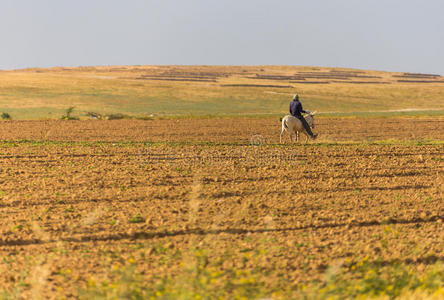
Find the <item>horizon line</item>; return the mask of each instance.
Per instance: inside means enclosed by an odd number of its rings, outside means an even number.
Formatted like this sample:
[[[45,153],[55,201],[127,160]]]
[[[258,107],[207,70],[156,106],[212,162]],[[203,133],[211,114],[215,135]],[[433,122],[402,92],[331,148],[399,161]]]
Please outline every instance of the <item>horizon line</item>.
[[[170,64],[108,64],[99,64],[97,65],[80,65],[76,66],[70,65],[58,65],[46,67],[26,67],[22,68],[0,69],[0,71],[6,71],[4,72],[13,71],[42,70],[58,69],[69,68],[73,69],[88,68],[100,68],[127,67],[286,67],[309,68],[343,69],[351,70],[370,71],[378,72],[395,73],[418,74],[424,75],[428,75],[443,76],[442,74],[434,73],[415,72],[405,71],[393,71],[377,69],[369,69],[354,67],[344,67],[338,66],[334,67],[330,66],[306,65],[296,65],[290,64],[286,65],[278,64],[244,64],[246,65],[238,64]]]

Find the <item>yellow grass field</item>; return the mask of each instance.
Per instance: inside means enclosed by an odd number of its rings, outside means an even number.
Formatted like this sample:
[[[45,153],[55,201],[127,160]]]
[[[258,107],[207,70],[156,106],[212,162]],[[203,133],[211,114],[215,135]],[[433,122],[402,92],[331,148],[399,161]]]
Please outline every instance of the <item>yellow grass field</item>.
[[[75,107],[74,114],[81,118],[87,118],[86,113],[114,114],[119,113],[134,117],[148,117],[152,115],[163,117],[182,116],[209,116],[281,115],[287,112],[289,100],[296,91],[303,100],[304,108],[326,114],[402,114],[409,113],[441,115],[444,111],[444,77],[430,74],[396,73],[333,68],[285,66],[113,66],[111,67],[91,67],[35,69],[0,71],[0,112],[8,112],[13,119],[59,119],[69,107]]]

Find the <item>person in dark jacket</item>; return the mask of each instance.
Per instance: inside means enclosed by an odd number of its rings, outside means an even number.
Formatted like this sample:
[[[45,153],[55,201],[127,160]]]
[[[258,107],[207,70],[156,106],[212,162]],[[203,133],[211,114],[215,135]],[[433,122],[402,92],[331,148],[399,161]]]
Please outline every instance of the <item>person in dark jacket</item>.
[[[290,114],[295,117],[299,119],[302,123],[307,133],[314,139],[316,139],[317,135],[314,135],[311,130],[310,127],[305,119],[302,115],[301,113],[311,113],[308,111],[303,110],[301,102],[300,103],[298,94],[295,94],[292,102],[290,102]]]

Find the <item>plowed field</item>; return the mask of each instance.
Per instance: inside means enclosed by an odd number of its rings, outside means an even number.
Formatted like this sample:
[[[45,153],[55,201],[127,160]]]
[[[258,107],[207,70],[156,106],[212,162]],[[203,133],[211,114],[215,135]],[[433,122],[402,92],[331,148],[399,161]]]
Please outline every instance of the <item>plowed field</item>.
[[[0,122],[0,136],[1,140],[76,141],[81,141],[172,142],[186,142],[249,144],[252,136],[257,135],[262,135],[267,143],[278,143],[281,125],[278,118],[234,118],[210,119],[179,119],[146,121],[138,120],[114,120],[109,122],[93,120],[62,122],[53,120],[43,121],[16,121]],[[320,138],[316,142],[362,142],[387,140],[391,139],[400,140],[442,140],[444,136],[444,118],[410,118],[395,117],[391,118],[316,118],[314,131],[320,133]]]
[[[364,264],[376,268],[402,264],[420,273],[429,266],[444,261],[444,144],[444,120],[439,118],[343,119],[319,118],[314,131],[321,133],[318,141],[305,144],[279,144],[280,121],[272,119],[224,119],[125,121],[17,121],[0,123],[0,238],[0,283],[5,297],[41,298],[130,296],[138,292],[157,297],[168,295],[216,295],[218,290],[225,296],[253,296],[275,297],[283,293],[291,294],[312,282],[326,282],[338,268],[351,273]],[[253,135],[262,135],[259,147],[250,143]]]

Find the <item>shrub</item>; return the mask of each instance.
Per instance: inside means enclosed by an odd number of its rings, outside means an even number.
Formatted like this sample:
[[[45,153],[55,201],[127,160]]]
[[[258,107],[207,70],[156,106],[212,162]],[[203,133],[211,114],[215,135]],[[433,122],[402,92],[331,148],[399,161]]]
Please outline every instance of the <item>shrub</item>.
[[[87,112],[87,114],[86,115],[93,118],[94,119],[101,119],[104,117],[100,114],[95,112]]]
[[[110,114],[105,116],[106,119],[109,120],[116,120],[125,119],[129,119],[130,117],[121,113],[118,113],[114,114]]]
[[[10,120],[11,118],[10,114],[6,112],[4,112],[1,114],[1,118],[5,120]]]
[[[64,115],[60,118],[63,120],[80,120],[78,119],[80,118],[76,117],[71,116],[72,113],[75,107],[69,107],[66,111]]]

